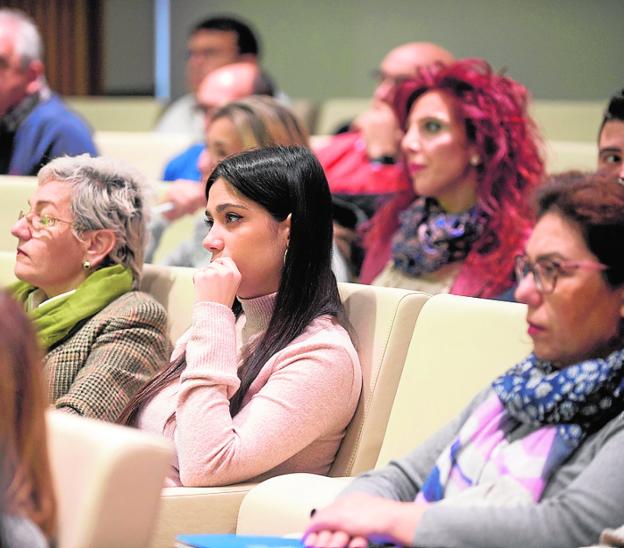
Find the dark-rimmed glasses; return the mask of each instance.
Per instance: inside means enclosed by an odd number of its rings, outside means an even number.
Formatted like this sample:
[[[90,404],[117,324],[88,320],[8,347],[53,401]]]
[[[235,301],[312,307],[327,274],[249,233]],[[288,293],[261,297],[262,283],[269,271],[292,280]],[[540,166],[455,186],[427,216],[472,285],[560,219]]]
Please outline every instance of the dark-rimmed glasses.
[[[515,257],[515,273],[517,282],[520,283],[529,273],[533,274],[536,287],[538,291],[544,294],[552,293],[555,289],[558,278],[562,275],[578,269],[587,269],[601,271],[608,270],[607,266],[599,262],[587,260],[564,260],[560,261],[552,259],[540,259],[534,262],[530,261],[526,255],[519,255]]]

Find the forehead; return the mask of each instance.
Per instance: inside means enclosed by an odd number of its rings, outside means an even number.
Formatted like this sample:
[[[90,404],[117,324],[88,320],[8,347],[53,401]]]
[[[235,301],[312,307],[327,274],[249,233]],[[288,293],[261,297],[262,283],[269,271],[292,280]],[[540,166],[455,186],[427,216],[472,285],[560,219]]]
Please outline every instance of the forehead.
[[[532,259],[547,254],[558,254],[571,259],[595,258],[587,246],[579,226],[573,221],[555,212],[548,212],[542,216],[535,226],[526,246],[527,252]]]
[[[412,106],[410,114],[410,118],[418,119],[429,116],[439,117],[450,122],[454,122],[459,120],[457,99],[448,93],[443,91],[434,90],[427,92],[419,97]]]
[[[606,122],[600,134],[599,145],[601,148],[608,147],[624,148],[624,121],[618,120],[612,120],[607,122]]]
[[[398,48],[398,49],[393,50],[384,57],[381,64],[381,70],[387,75],[395,77],[402,76],[412,76],[416,74],[418,67],[417,60],[413,53],[405,49]]]
[[[39,185],[32,196],[30,202],[33,207],[40,202],[49,202],[58,206],[69,205],[72,198],[72,187],[69,183],[52,180]]]
[[[233,141],[239,138],[238,132],[233,122],[227,116],[222,116],[212,120],[208,129],[207,135],[209,143],[212,140],[222,140]]]
[[[231,50],[238,51],[238,37],[236,33],[232,31],[204,30],[199,30],[189,37],[188,42],[188,47],[191,49],[208,49]]]
[[[15,56],[14,37],[14,33],[8,28],[1,26],[0,22],[0,56],[6,60],[8,60],[14,56]]]

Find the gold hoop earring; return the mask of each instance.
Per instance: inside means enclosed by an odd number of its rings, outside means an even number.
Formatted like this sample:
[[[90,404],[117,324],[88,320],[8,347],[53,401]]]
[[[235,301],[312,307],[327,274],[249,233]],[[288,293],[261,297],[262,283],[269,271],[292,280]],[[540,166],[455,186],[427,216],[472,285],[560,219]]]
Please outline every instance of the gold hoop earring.
[[[283,259],[283,264],[285,265],[286,263],[288,251],[288,248],[286,248],[284,252]]]

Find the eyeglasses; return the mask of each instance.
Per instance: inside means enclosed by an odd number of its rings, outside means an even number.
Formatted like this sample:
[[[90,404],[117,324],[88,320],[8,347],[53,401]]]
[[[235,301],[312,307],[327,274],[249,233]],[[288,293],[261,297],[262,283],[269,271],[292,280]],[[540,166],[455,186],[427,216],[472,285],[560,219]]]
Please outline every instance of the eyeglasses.
[[[393,77],[385,73],[380,69],[373,69],[371,72],[371,77],[379,84],[385,82],[389,82],[393,86],[398,86],[410,78],[407,76],[401,76]]]
[[[603,271],[609,268],[605,265],[596,261],[582,260],[576,261],[572,260],[564,261],[559,261],[547,259],[541,259],[535,262],[531,262],[526,255],[519,255],[515,257],[515,275],[519,284],[529,273],[533,274],[534,279],[537,290],[543,294],[551,294],[555,289],[559,276],[567,274],[574,270],[581,269],[585,269]]]
[[[58,223],[64,223],[71,226],[73,222],[54,217],[47,214],[39,215],[31,211],[26,213],[21,209],[18,215],[18,221],[24,218],[33,231],[40,231],[54,227]]]

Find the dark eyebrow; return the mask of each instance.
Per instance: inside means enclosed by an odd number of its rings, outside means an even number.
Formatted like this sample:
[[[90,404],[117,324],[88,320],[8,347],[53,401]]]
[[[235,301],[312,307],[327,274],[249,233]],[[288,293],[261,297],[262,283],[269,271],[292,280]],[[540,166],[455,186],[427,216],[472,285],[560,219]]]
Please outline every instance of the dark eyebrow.
[[[229,203],[224,203],[216,206],[216,211],[217,213],[221,212],[226,209],[230,208],[248,210],[248,209],[245,205],[241,204]],[[208,209],[206,209],[206,214],[210,216],[210,213]]]
[[[599,149],[599,154],[606,153],[604,152],[622,153],[622,149],[623,148],[610,146],[611,147],[604,147]]]

